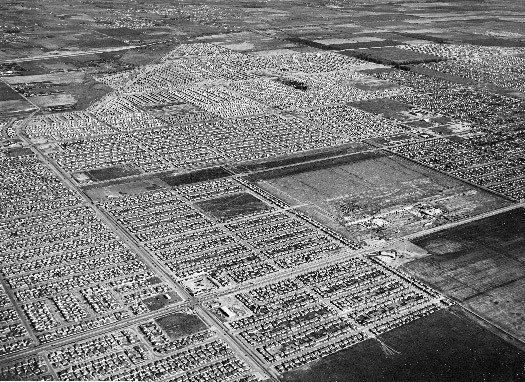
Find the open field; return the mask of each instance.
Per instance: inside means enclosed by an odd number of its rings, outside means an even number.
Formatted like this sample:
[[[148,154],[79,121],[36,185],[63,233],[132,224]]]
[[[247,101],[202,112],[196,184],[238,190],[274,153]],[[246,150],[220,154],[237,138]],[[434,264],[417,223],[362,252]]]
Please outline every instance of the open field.
[[[24,99],[21,96],[8,85],[0,80],[0,102],[7,101],[11,101]]]
[[[259,214],[270,210],[267,205],[257,198],[250,194],[246,193],[239,194],[217,198],[198,203],[198,207],[218,220],[223,221],[233,220],[244,215],[248,216],[254,214]]]
[[[206,329],[206,326],[198,316],[190,314],[180,313],[172,313],[170,314],[156,319],[156,321],[159,325],[166,333],[171,339],[176,339],[181,337],[190,335],[203,330]]]
[[[304,382],[316,381],[321,382],[350,381],[355,380],[414,382],[429,381],[436,382],[455,381],[459,382],[482,381],[520,381],[525,377],[523,366],[525,353],[506,343],[494,334],[457,313],[453,314],[447,311],[441,311],[384,334],[380,338],[391,350],[385,349],[378,340],[368,340],[348,349],[332,355],[318,362],[284,375],[283,380],[289,382],[299,381]]]
[[[472,189],[458,182],[417,165],[390,157],[380,152],[368,152],[273,170],[254,174],[252,178],[259,179],[258,186],[281,198],[291,205],[296,206],[326,224],[349,237],[359,239],[400,237],[422,230],[477,215],[509,204],[504,200],[479,190]]]
[[[525,225],[525,214],[522,208],[513,210],[415,239],[414,243],[428,251],[432,255],[411,262],[402,266],[408,271],[461,303],[518,338],[525,339],[523,287],[525,287],[525,238],[523,234]]]

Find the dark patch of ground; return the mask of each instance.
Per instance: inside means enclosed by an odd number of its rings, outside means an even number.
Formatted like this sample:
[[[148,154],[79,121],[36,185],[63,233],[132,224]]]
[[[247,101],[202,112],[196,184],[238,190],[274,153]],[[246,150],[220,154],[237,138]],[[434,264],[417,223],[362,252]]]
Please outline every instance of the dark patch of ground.
[[[324,50],[337,50],[337,48],[334,48],[328,45],[323,44],[315,42],[310,40],[297,37],[290,37],[286,39],[287,41],[305,46],[311,47]]]
[[[0,64],[0,76],[12,76],[27,75],[46,74],[45,70],[40,66],[39,66],[37,62],[22,62],[18,63],[4,63]]]
[[[95,80],[90,76],[86,76],[83,81],[81,85],[70,85],[64,86],[64,90],[71,94],[75,97],[77,101],[75,105],[75,110],[83,110],[95,102],[99,100],[104,96],[112,91],[110,87]]]
[[[207,327],[205,323],[196,315],[183,313],[172,313],[155,320],[168,335],[171,339],[175,339],[205,330]]]
[[[113,179],[131,176],[140,174],[140,171],[136,169],[120,167],[115,166],[111,167],[100,169],[86,171],[86,173],[92,180],[97,181],[105,181]]]
[[[162,281],[159,277],[155,276],[153,277],[152,277],[147,280],[150,285],[158,284],[159,283]]]
[[[370,113],[376,114],[380,114],[388,118],[406,119],[402,117],[401,112],[410,111],[413,108],[411,106],[398,101],[386,98],[380,99],[374,99],[354,102],[350,105]]]
[[[228,171],[221,167],[212,167],[214,168],[209,168],[179,175],[174,175],[161,177],[161,180],[168,184],[170,187],[175,187],[187,184],[191,184],[206,181],[227,177],[231,175]]]
[[[308,89],[308,85],[305,83],[295,80],[284,78],[278,78],[277,81],[287,86],[289,86],[294,88],[297,90],[305,91]]]
[[[457,83],[463,85],[473,85],[474,83],[473,81],[463,77],[457,76],[447,73],[440,72],[427,68],[423,66],[411,66],[410,71],[420,74],[439,79],[454,83]]]
[[[134,29],[127,27],[122,27],[118,28],[101,28],[96,31],[109,37],[120,39],[126,39],[139,38],[142,34],[141,30]]]
[[[87,49],[120,47],[127,44],[122,40],[110,37],[107,37],[95,34],[90,34],[89,36],[83,35],[77,37],[77,42],[78,46],[82,49]]]
[[[357,143],[350,146],[332,148],[328,150],[324,150],[320,152],[284,158],[275,159],[253,164],[249,164],[237,167],[233,171],[237,173],[242,172],[258,171],[298,164],[304,162],[327,158],[352,153],[368,150],[369,147],[361,143]]]
[[[23,97],[14,90],[12,88],[2,81],[0,81],[0,101],[2,101],[23,100]]]
[[[335,44],[329,46],[334,49],[340,50],[355,49],[371,48],[380,47],[386,47],[400,44],[400,42],[392,40],[387,39],[380,41],[365,41],[353,43]],[[344,54],[347,52],[340,52]]]
[[[399,354],[386,356],[377,340],[368,340],[329,356],[304,368],[283,374],[283,382],[332,382],[353,381],[402,382],[478,382],[523,381],[525,377],[525,353],[514,347],[492,333],[458,313],[453,314],[447,311],[440,311],[386,333],[379,337]]]
[[[204,201],[197,203],[200,208],[220,221],[226,221],[235,219],[241,217],[270,210],[269,206],[254,196],[248,193],[241,193]]]
[[[175,293],[171,293],[163,294],[159,294],[155,296],[144,299],[143,302],[148,308],[151,312],[162,308],[175,302],[180,301],[180,297]]]
[[[390,46],[386,46],[388,47],[353,50],[341,52],[342,54],[351,56],[368,61],[381,64],[397,66],[411,64],[416,64],[434,62],[443,61],[443,58],[436,56],[402,49]]]
[[[295,175],[311,171],[315,171],[323,169],[360,161],[382,157],[385,155],[377,151],[368,151],[366,152],[358,153],[323,159],[313,162],[303,163],[299,163],[293,166],[265,171],[254,174],[249,177],[253,180],[261,180],[277,178]]]
[[[6,155],[9,157],[16,157],[20,156],[33,155],[33,154],[32,150],[28,148],[18,147],[16,148],[11,148],[5,151]]]
[[[519,208],[507,212],[434,233],[412,240],[415,244],[427,250],[431,256],[416,260],[407,265],[407,269],[444,292],[460,300],[465,300],[480,293],[484,293],[518,278],[525,277],[525,209]]]
[[[431,255],[411,262],[402,266],[409,272],[446,294],[460,301],[469,308],[515,337],[525,342],[525,209],[519,208],[513,210],[448,229],[413,240],[415,244],[427,250]]]
[[[415,39],[424,40],[440,44],[447,43],[447,40],[443,38],[431,35],[416,33],[412,33],[392,32],[394,33],[401,36]]]

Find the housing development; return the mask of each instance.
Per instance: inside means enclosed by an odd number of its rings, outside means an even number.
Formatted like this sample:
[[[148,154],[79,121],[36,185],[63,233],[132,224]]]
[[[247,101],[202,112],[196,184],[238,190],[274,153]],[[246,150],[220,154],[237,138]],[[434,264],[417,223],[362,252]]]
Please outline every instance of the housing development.
[[[232,381],[516,381],[525,380],[525,70],[525,5],[518,1],[277,1],[131,1],[53,0],[36,5],[30,0],[9,0],[0,9],[0,380]]]

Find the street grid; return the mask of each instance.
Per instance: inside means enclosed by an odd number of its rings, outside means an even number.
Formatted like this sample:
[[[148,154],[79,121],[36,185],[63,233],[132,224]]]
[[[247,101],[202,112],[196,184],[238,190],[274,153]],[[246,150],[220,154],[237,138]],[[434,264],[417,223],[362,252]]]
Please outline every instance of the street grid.
[[[14,124],[18,143],[0,149],[0,172],[3,182],[0,191],[0,376],[7,379],[82,380],[237,381],[277,380],[286,372],[371,338],[382,344],[380,335],[451,305],[446,296],[370,255],[379,253],[404,237],[373,245],[338,233],[305,213],[301,204],[291,205],[257,184],[249,175],[229,173],[231,167],[262,163],[267,160],[323,152],[359,141],[367,151],[379,149],[374,139],[384,139],[383,150],[491,191],[519,206],[525,195],[522,131],[517,127],[523,116],[523,101],[410,71],[393,71],[386,66],[327,51],[249,55],[208,43],[182,44],[154,63],[123,74],[102,76],[100,80],[115,90],[85,110],[51,114],[37,112]],[[474,82],[486,82],[496,52],[488,47],[479,51],[481,64],[476,72],[464,72],[471,47],[425,45],[398,46],[448,60],[414,65],[421,69],[467,77]],[[437,124],[423,134],[404,119],[378,115],[359,108],[359,102],[389,99],[414,106],[414,112],[437,118],[445,114],[453,121],[465,121],[469,127],[467,134],[438,133]],[[174,181],[177,176],[220,167],[226,173],[212,180]],[[509,74],[522,79],[523,73],[511,69],[521,51],[499,50]],[[504,77],[493,77],[493,86],[508,87]],[[112,193],[108,181],[119,184],[127,191]],[[464,216],[452,225],[480,217]],[[422,229],[417,235],[436,229]]]

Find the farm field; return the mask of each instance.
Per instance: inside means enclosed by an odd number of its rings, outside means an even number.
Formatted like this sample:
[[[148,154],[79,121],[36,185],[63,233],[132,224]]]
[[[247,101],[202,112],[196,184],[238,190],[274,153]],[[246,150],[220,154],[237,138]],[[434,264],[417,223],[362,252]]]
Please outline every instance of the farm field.
[[[523,324],[525,303],[523,297],[525,262],[524,252],[525,244],[524,230],[525,224],[525,211],[521,208],[513,210],[415,239],[414,243],[429,252],[429,256],[405,264],[403,268],[459,302],[463,305],[521,340],[525,339],[525,328]]]
[[[522,365],[525,353],[509,345],[489,331],[478,325],[456,312],[441,311],[387,333],[379,338],[388,348],[376,340],[367,340],[347,350],[343,350],[305,368],[285,374],[283,380],[288,382],[305,381],[334,382],[344,380],[402,381],[412,382],[427,381],[455,381],[462,382],[488,380],[520,381],[524,376]]]

